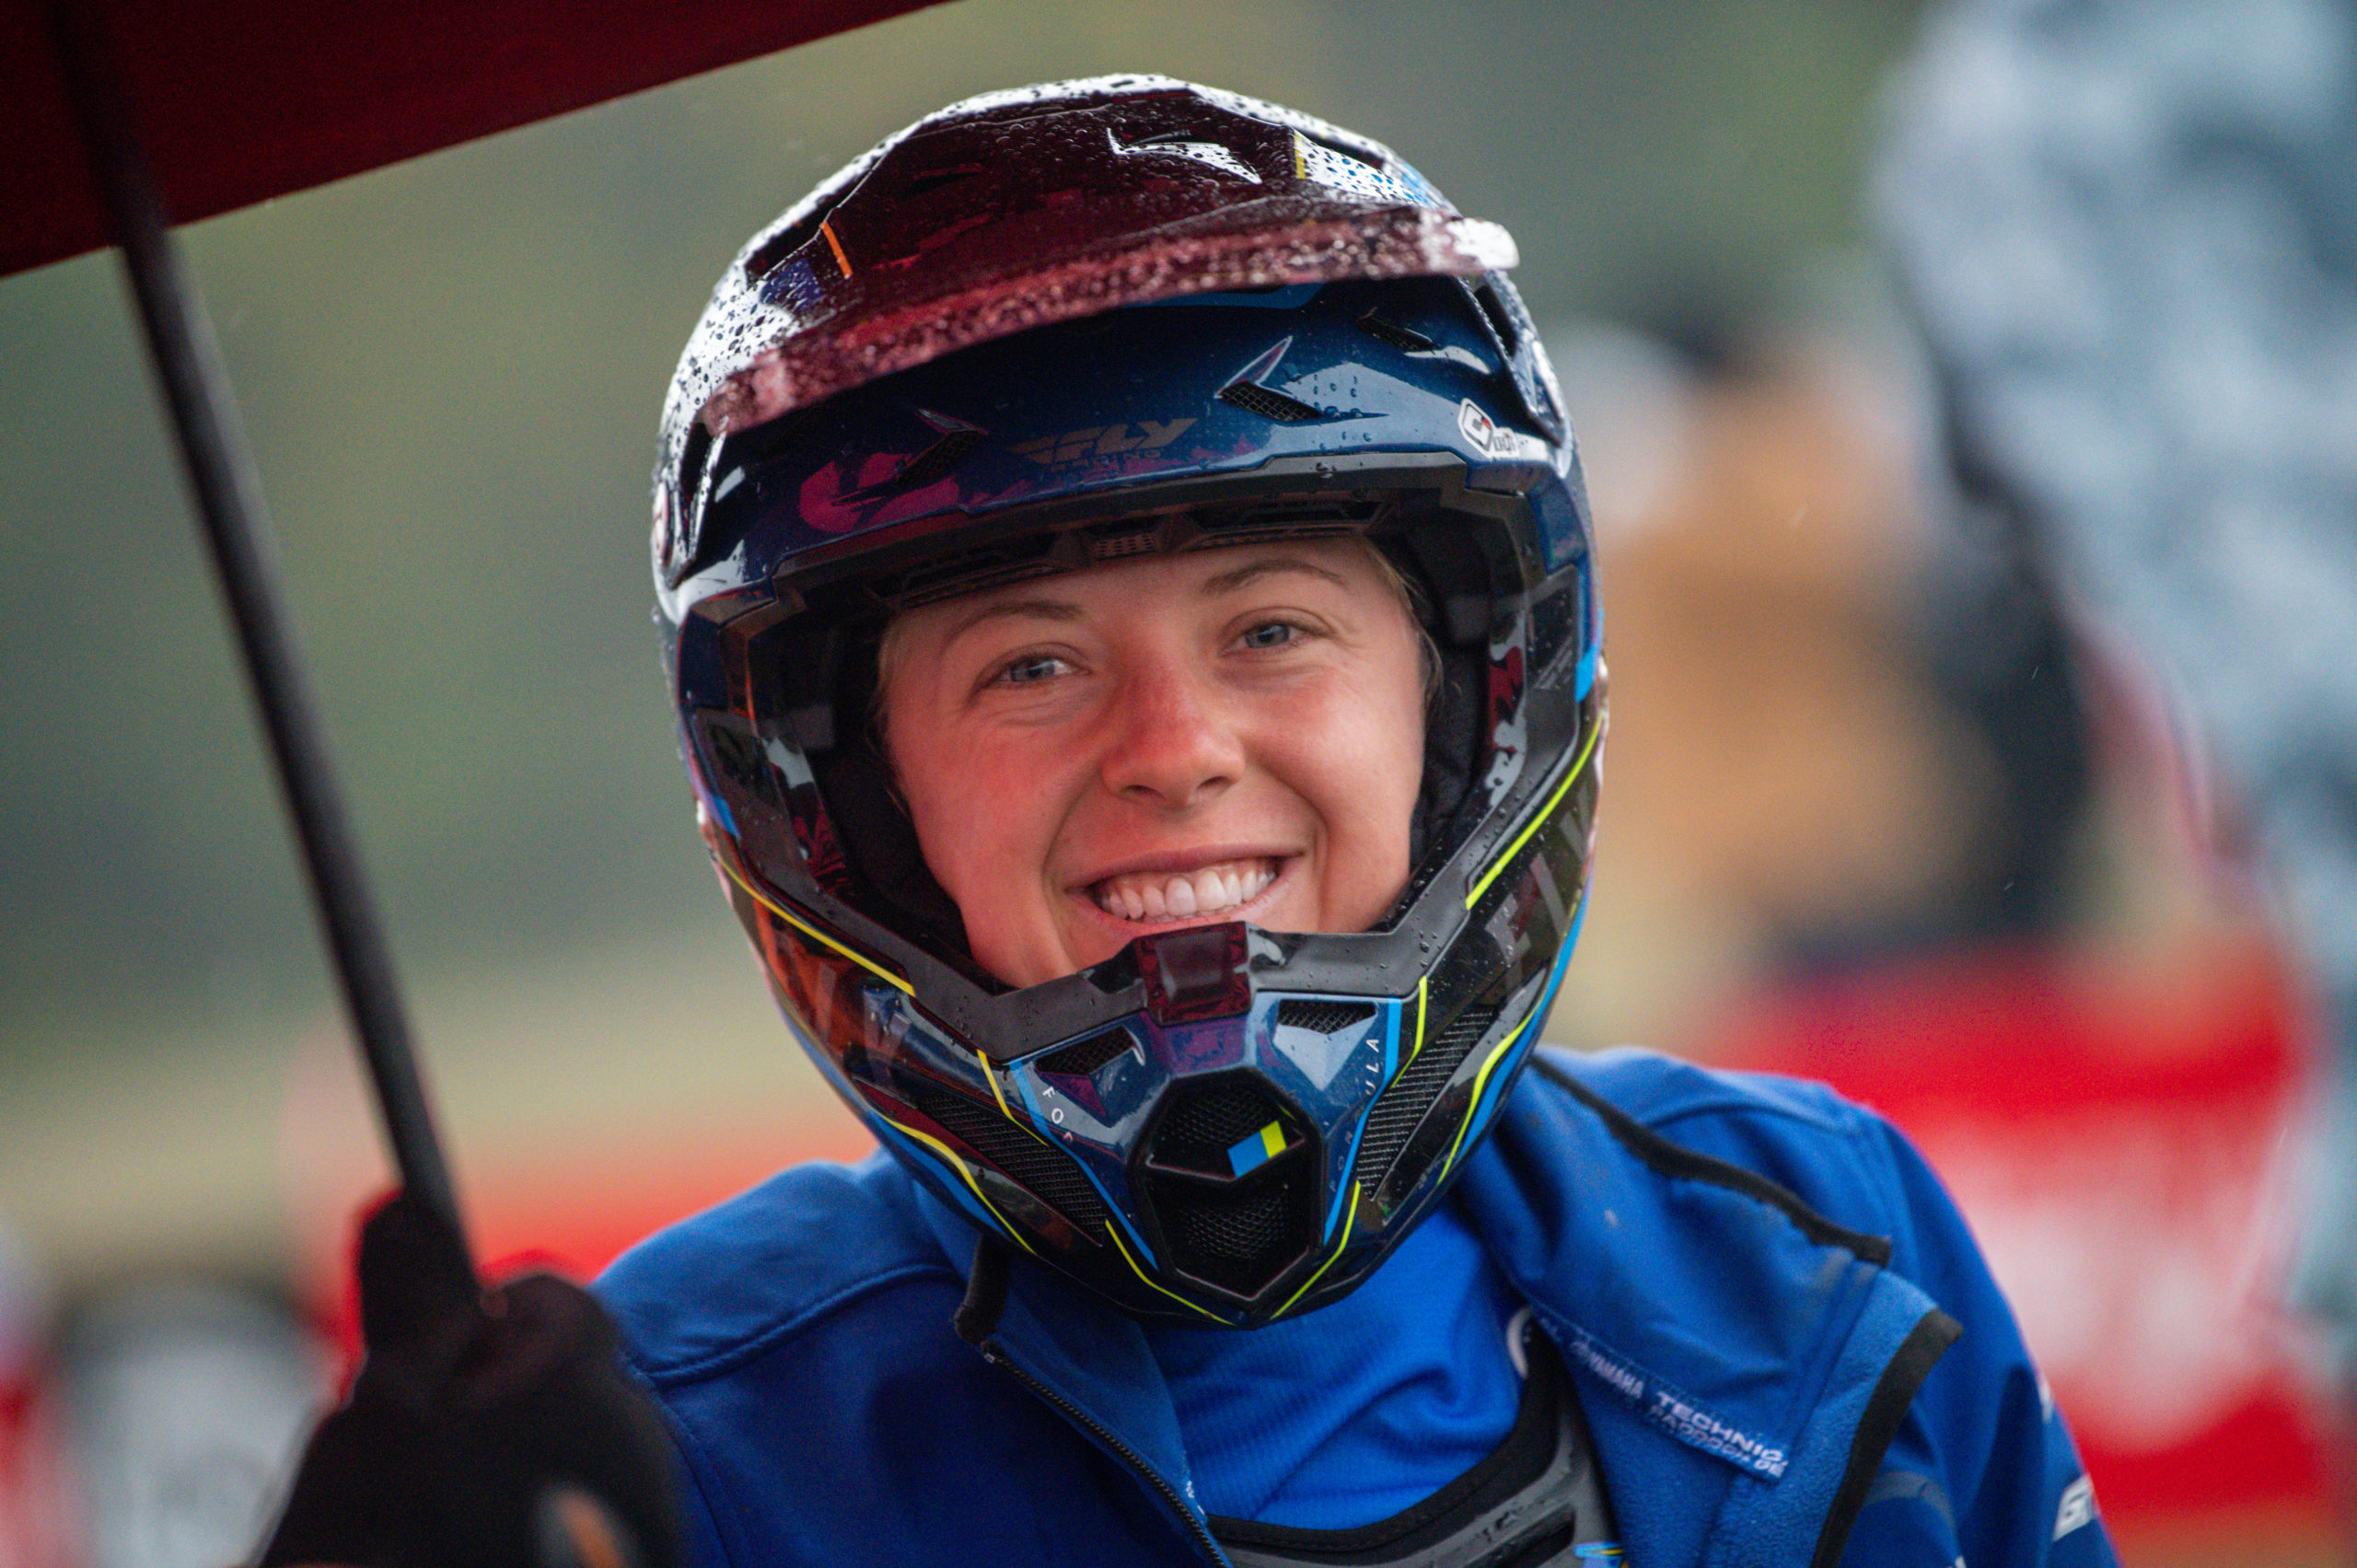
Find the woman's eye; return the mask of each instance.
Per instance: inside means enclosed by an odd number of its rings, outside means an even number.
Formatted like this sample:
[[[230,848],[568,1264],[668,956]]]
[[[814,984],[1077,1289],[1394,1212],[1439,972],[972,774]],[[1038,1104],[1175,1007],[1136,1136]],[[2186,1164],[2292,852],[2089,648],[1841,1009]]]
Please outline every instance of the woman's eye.
[[[997,678],[1001,682],[1011,685],[1032,683],[1051,678],[1063,667],[1063,661],[1051,655],[1035,655],[1017,658],[1003,668]]]
[[[1239,640],[1245,646],[1258,649],[1282,646],[1295,640],[1299,635],[1299,629],[1289,622],[1273,621],[1257,625],[1245,632]]]

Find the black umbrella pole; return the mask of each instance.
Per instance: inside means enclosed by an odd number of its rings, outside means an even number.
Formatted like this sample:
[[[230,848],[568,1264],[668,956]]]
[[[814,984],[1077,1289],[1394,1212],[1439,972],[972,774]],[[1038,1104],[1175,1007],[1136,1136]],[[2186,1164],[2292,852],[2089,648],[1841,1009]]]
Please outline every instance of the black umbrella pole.
[[[144,156],[127,94],[114,71],[98,6],[68,0],[51,8],[50,20],[81,131],[98,173],[216,573],[239,644],[344,1000],[369,1072],[399,1176],[405,1189],[447,1223],[455,1267],[474,1275],[453,1186],[435,1132],[381,925],[369,893],[277,585],[259,482],[200,295],[188,275]]]

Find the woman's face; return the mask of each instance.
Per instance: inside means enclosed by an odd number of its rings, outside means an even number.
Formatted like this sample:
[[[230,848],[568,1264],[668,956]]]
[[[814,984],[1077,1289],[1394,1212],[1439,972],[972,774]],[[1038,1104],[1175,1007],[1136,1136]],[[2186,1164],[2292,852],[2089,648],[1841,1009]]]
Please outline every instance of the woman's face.
[[[961,911],[974,958],[1010,985],[1032,985],[1104,960],[1141,934],[1237,920],[1284,932],[1359,932],[1382,916],[1404,886],[1422,752],[1422,651],[1413,619],[1365,545],[1321,540],[1225,548],[1120,563],[987,591],[908,612],[894,627],[882,673],[887,744],[928,866]]]

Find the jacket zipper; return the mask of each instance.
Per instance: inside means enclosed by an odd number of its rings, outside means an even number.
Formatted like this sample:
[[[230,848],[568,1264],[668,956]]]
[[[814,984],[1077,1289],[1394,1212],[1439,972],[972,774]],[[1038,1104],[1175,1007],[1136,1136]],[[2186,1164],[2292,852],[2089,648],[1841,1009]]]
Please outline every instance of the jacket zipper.
[[[1204,1524],[1176,1490],[1125,1441],[1071,1401],[1024,1369],[992,1339],[978,1345],[985,1360],[1001,1368],[1125,1462],[1164,1499],[1186,1526],[1190,1535],[1207,1561],[1220,1568],[1230,1568],[1227,1559]]]

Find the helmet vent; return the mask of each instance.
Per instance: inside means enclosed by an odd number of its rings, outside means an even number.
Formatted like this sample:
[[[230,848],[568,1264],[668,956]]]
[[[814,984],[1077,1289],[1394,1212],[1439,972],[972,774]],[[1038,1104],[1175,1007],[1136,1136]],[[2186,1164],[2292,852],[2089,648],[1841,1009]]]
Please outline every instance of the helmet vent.
[[[1361,332],[1407,353],[1429,352],[1437,346],[1434,340],[1422,332],[1387,319],[1370,310],[1356,319],[1355,324]]]
[[[1501,344],[1510,355],[1516,350],[1520,334],[1515,321],[1492,283],[1486,277],[1471,288],[1473,298],[1496,333]]]
[[[1300,423],[1328,418],[1323,411],[1289,396],[1248,380],[1237,380],[1222,389],[1217,395],[1220,400],[1247,412],[1277,423]]]
[[[1153,1156],[1157,1163],[1227,1173],[1229,1150],[1264,1127],[1286,1121],[1264,1091],[1240,1080],[1197,1094],[1178,1102],[1166,1117],[1155,1136]]]
[[[1253,1077],[1226,1076],[1181,1084],[1171,1090],[1144,1149],[1144,1186],[1169,1251],[1171,1267],[1200,1281],[1247,1299],[1266,1289],[1305,1254],[1315,1237],[1317,1221],[1310,1134],[1294,1109]]]
[[[1088,550],[1091,560],[1097,563],[1148,553],[1157,549],[1158,528],[1147,528],[1106,537],[1094,537],[1088,540]]]
[[[1386,1172],[1471,1050],[1488,1031],[1501,1009],[1494,1004],[1480,1003],[1464,1009],[1442,1032],[1426,1045],[1394,1083],[1378,1098],[1369,1117],[1356,1161],[1357,1176],[1371,1192],[1382,1187]]]
[[[700,418],[691,424],[683,439],[673,477],[676,503],[668,512],[665,563],[668,581],[674,587],[699,564],[704,532],[704,512],[708,501],[702,492],[713,446],[712,434]]]
[[[1109,1218],[1104,1203],[1074,1160],[1029,1131],[946,1089],[922,1083],[913,1086],[910,1097],[918,1109],[1016,1183],[1051,1205],[1093,1238],[1105,1228]]]
[[[1322,1035],[1329,1035],[1360,1026],[1375,1016],[1376,1009],[1370,1004],[1316,999],[1290,998],[1280,1002],[1275,1016],[1275,1027],[1297,1028]]]
[[[1190,1194],[1186,1202],[1166,1205],[1166,1233],[1174,1265],[1183,1272],[1243,1297],[1256,1296],[1302,1253],[1310,1233],[1308,1208],[1298,1198],[1302,1181],[1289,1176],[1237,1193]]]
[[[1036,1068],[1044,1073],[1084,1078],[1091,1076],[1104,1065],[1137,1049],[1135,1039],[1124,1028],[1114,1028],[1039,1058]]]
[[[1133,948],[1147,992],[1147,1009],[1156,1024],[1166,1025],[1242,1016],[1251,1009],[1251,983],[1248,965],[1247,926],[1233,922],[1216,925],[1188,928],[1136,939]]]
[[[829,203],[829,211],[807,213],[801,221],[781,229],[751,251],[745,259],[744,273],[749,285],[758,285],[815,235],[830,212],[833,203]]]

